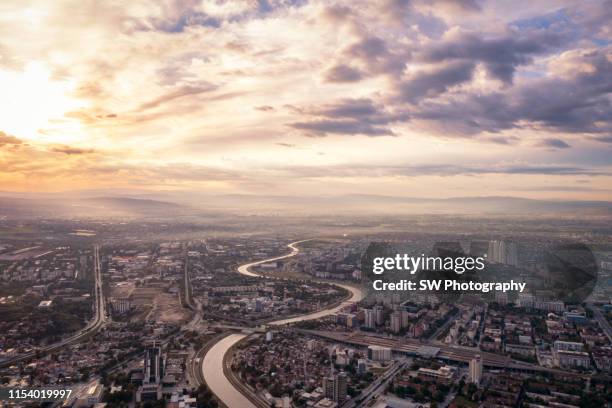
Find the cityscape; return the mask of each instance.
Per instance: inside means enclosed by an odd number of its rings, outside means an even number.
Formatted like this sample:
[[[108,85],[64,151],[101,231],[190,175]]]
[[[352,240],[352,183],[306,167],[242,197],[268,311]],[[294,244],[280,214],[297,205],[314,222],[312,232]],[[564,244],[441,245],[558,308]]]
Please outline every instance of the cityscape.
[[[0,408],[612,408],[612,0],[134,0],[128,1],[0,0]]]
[[[227,226],[192,222],[173,225],[164,220],[127,219],[120,221],[3,218],[0,245],[0,309],[2,313],[0,344],[0,379],[4,388],[72,388],[72,397],[59,402],[59,406],[230,407],[598,407],[608,405],[612,380],[612,312],[610,279],[612,274],[611,224],[600,219],[575,223],[536,217],[530,220],[483,218],[490,241],[470,229],[473,220],[421,216],[398,219],[398,225],[381,232],[377,220],[310,221],[298,234],[256,232],[262,219],[243,223],[237,232],[227,232]],[[410,243],[417,253],[441,241],[458,243],[466,252],[481,251],[494,258],[489,267],[542,270],[542,260],[532,255],[555,242],[580,240],[593,249],[599,268],[596,285],[586,301],[574,304],[548,298],[548,291],[530,288],[525,293],[495,292],[484,294],[464,293],[453,301],[430,294],[390,294],[375,291],[363,269],[367,247],[373,242]],[[516,248],[529,247],[527,254]]]

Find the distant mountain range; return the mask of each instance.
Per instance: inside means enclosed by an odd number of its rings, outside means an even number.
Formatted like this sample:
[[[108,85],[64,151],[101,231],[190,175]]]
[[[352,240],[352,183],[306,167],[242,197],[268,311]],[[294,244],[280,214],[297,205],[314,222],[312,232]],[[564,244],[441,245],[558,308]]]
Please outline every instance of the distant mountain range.
[[[167,216],[216,212],[229,213],[267,213],[343,215],[364,214],[442,214],[525,215],[529,214],[555,216],[561,215],[582,216],[612,216],[612,201],[567,201],[539,200],[511,197],[463,197],[439,199],[357,194],[330,196],[295,196],[235,194],[215,195],[198,192],[174,192],[122,191],[118,193],[95,191],[62,193],[0,193],[0,214],[38,215],[42,216],[53,215],[122,216],[149,216],[162,215]]]

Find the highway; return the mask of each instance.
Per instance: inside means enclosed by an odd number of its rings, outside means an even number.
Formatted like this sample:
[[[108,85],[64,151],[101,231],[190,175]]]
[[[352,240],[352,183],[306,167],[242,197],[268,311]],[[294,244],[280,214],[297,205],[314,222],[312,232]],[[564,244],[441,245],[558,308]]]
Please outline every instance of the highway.
[[[424,346],[438,347],[439,351],[436,355],[436,358],[463,363],[469,363],[477,354],[481,355],[484,366],[495,368],[504,368],[534,372],[546,372],[554,374],[568,374],[565,370],[543,367],[538,365],[511,359],[510,356],[482,351],[476,348],[457,346],[452,346],[426,341],[421,341],[414,339],[381,337],[369,333],[361,332],[352,332],[350,333],[342,332],[307,330],[298,330],[305,333],[341,343],[349,344],[354,346],[365,347],[372,345],[387,347],[398,353],[402,353],[408,355],[416,355],[419,349]],[[576,374],[585,377],[589,377],[589,375]]]
[[[346,402],[342,407],[345,408],[353,408],[367,406],[370,401],[381,393],[386,391],[388,385],[393,378],[404,369],[407,367],[408,363],[412,362],[412,359],[395,360],[383,375],[379,377],[367,387],[356,397]]]
[[[223,359],[232,346],[244,338],[246,334],[232,334],[224,338],[212,347],[201,361],[202,376],[211,390],[223,404],[231,408],[237,407],[246,408],[257,408],[254,404],[243,395],[241,391],[237,389],[224,374],[223,367]],[[356,287],[342,284],[334,283],[336,285],[347,289],[351,294],[349,298],[340,304],[334,305],[316,312],[266,323],[270,325],[284,325],[300,321],[316,319],[332,314],[350,303],[360,301],[364,296],[362,290]],[[292,257],[300,253],[297,245],[310,240],[301,240],[286,245],[292,251],[288,254],[245,264],[238,267],[238,272],[247,276],[260,277],[262,276],[250,271],[251,267],[264,263],[276,261]]]
[[[58,350],[68,345],[76,343],[99,330],[106,323],[106,303],[104,297],[102,286],[102,277],[100,257],[100,248],[97,243],[94,247],[94,305],[95,309],[94,318],[88,323],[86,327],[66,338],[58,342],[48,346],[42,347],[36,350],[0,362],[0,367],[5,367],[13,365],[20,362],[28,360],[37,356],[41,356]]]

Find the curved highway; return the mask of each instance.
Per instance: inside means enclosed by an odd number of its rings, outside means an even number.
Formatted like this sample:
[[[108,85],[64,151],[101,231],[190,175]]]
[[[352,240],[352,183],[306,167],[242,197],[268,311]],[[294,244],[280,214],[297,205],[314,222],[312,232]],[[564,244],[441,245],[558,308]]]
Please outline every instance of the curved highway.
[[[231,384],[224,374],[223,360],[225,355],[230,348],[247,335],[241,334],[232,334],[222,339],[211,348],[203,360],[201,369],[205,381],[214,394],[229,408],[258,408],[250,401],[237,389]],[[333,283],[351,292],[351,297],[340,304],[311,313],[266,323],[270,325],[283,325],[308,320],[317,319],[335,313],[343,307],[351,303],[360,301],[365,295],[359,288],[343,284]],[[261,264],[289,258],[298,254],[299,250],[296,245],[310,240],[301,240],[286,245],[292,250],[289,254],[249,263],[239,266],[237,271],[245,276],[262,277],[250,270],[251,267]]]

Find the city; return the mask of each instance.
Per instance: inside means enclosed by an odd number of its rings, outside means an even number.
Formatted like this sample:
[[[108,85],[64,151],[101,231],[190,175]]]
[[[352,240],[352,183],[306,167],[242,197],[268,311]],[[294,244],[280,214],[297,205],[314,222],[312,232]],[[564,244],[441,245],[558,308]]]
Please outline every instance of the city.
[[[448,222],[446,233],[407,232],[364,233],[364,218],[354,233],[347,223],[341,235],[331,229],[327,237],[303,239],[290,236],[205,234],[194,224],[188,237],[183,236],[184,226],[176,226],[183,240],[119,240],[124,221],[117,231],[108,224],[99,229],[95,222],[80,221],[78,230],[66,232],[63,220],[46,221],[47,241],[33,240],[24,224],[4,220],[2,228],[13,236],[0,239],[2,334],[0,346],[0,377],[4,387],[67,387],[76,390],[65,406],[181,406],[328,407],[385,406],[397,407],[546,406],[602,406],[610,395],[612,360],[612,310],[609,281],[612,263],[609,236],[586,233],[580,237],[595,249],[599,265],[598,283],[587,301],[576,305],[542,298],[548,291],[532,289],[528,293],[494,292],[481,296],[466,292],[453,301],[433,294],[401,294],[373,291],[366,272],[367,250],[371,242],[402,243],[416,252],[458,239],[467,242],[460,219]],[[541,270],[544,266],[534,254],[554,241],[565,241],[567,231],[542,243],[538,230],[555,222],[548,220],[533,221],[537,226],[508,229],[505,220],[489,220],[495,239],[484,245],[482,238],[465,245],[466,251],[484,251],[497,260],[490,268],[519,268],[529,284],[528,269]],[[132,230],[161,228],[169,235],[174,233],[172,225],[134,224]],[[508,243],[499,255],[500,242]]]
[[[0,408],[612,408],[612,0],[89,0],[0,0]]]

